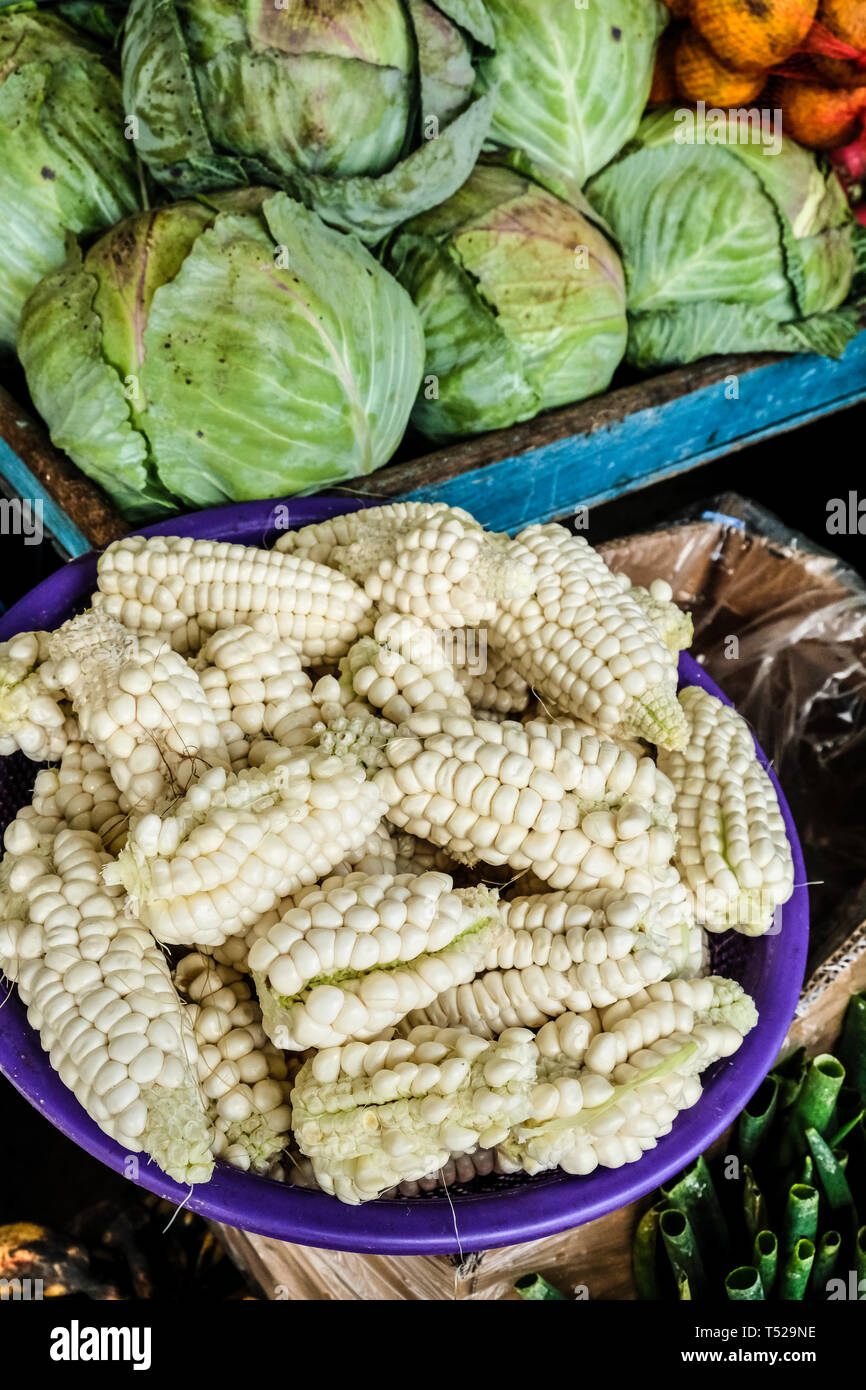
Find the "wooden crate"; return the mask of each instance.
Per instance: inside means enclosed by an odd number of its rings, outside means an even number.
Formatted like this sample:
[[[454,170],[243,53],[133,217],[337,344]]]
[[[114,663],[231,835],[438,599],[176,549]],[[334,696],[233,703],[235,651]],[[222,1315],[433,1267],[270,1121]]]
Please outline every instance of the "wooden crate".
[[[713,358],[630,385],[507,430],[493,432],[383,469],[330,491],[385,499],[397,497],[444,501],[467,508],[485,524],[498,530],[514,530],[610,499],[866,400],[866,331],[853,341],[840,361],[810,356],[749,355]],[[43,499],[45,526],[70,556],[103,545],[128,528],[101,492],[49,443],[43,430],[0,388],[0,477],[17,496]]]

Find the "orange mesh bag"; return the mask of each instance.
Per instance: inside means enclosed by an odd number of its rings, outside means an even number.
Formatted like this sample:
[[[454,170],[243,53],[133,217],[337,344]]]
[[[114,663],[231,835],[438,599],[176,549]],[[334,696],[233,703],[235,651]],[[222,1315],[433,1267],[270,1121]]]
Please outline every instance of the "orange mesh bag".
[[[692,0],[690,11],[691,21],[721,60],[729,67],[739,72],[758,72],[781,63],[802,44],[815,18],[818,0],[755,0]]]
[[[784,77],[778,85],[778,100],[783,113],[783,132],[804,146],[817,150],[828,150],[849,144],[861,130],[866,109],[866,84],[856,88],[829,87],[814,81],[801,81],[791,77]]]
[[[675,70],[676,88],[681,96],[692,102],[705,101],[709,107],[737,108],[753,101],[763,89],[766,77],[765,72],[745,73],[732,70],[717,57],[714,51],[695,29],[687,28],[679,37],[675,54]]]

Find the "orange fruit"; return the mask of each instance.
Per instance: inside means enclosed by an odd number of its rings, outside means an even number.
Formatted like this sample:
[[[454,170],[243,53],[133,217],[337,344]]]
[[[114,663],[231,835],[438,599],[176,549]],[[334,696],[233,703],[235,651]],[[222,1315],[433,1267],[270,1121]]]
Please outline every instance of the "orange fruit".
[[[799,47],[814,21],[818,0],[692,0],[690,13],[692,22],[722,61],[729,67],[740,72],[756,72],[773,67]]]
[[[733,71],[720,61],[709,45],[696,30],[688,28],[680,36],[675,53],[675,72],[677,89],[681,96],[692,102],[705,101],[708,106],[726,108],[742,106],[754,100],[764,86],[765,76],[763,72],[752,74]]]
[[[828,29],[833,37],[857,49],[866,51],[866,3],[862,0],[820,0],[817,15],[818,21]],[[856,62],[815,54],[814,64],[828,83],[835,86],[857,87],[866,82],[866,68]]]
[[[845,145],[856,137],[866,110],[866,85],[855,88],[832,88],[785,78],[779,87],[779,103],[783,111],[783,132],[799,143],[813,149],[830,149]]]

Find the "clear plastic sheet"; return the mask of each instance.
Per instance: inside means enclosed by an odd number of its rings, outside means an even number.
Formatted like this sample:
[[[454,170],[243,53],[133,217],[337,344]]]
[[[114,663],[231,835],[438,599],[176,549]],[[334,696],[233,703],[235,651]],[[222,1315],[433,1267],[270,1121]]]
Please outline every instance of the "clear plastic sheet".
[[[774,765],[796,820],[806,860],[812,910],[811,963],[825,959],[866,915],[866,583],[854,570],[749,500],[730,493],[697,506],[663,528],[601,546],[609,563],[642,584],[659,575],[671,582],[676,600],[693,611],[695,626],[693,652],[749,722]]]

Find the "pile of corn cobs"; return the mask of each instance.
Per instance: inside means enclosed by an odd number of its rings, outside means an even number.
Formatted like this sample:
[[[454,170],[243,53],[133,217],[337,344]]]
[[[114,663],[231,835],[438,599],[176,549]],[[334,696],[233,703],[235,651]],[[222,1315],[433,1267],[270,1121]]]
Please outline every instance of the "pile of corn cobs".
[[[409,502],[357,512],[283,535],[273,550],[189,538],[124,538],[102,554],[93,606],[52,633],[23,633],[0,648],[0,749],[56,764],[37,774],[33,800],[7,829],[1,872],[0,966],[17,987],[56,1071],[97,1123],[131,1152],[144,1151],[179,1182],[207,1181],[216,1157],[259,1173],[300,1174],[349,1203],[485,1172],[590,1171],[637,1160],[701,1094],[700,1072],[734,1052],[758,1016],[736,982],[706,975],[705,929],[764,933],[793,889],[792,859],[775,795],[742,719],[696,686],[677,694],[677,655],[692,631],[662,580],[643,590],[611,571],[585,541],[555,524],[530,527],[514,539],[484,531],[465,511]]]

